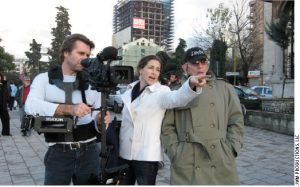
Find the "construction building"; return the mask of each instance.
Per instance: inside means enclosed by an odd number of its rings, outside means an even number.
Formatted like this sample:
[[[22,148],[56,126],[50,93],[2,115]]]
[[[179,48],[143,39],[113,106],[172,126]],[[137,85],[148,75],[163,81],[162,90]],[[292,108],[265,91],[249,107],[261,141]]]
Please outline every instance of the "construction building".
[[[119,48],[126,44],[136,40],[143,37],[150,41],[158,45],[164,47],[168,51],[172,51],[174,33],[173,32],[174,17],[173,12],[173,0],[118,0],[117,4],[114,6],[113,27],[113,42],[112,42],[115,47]]]

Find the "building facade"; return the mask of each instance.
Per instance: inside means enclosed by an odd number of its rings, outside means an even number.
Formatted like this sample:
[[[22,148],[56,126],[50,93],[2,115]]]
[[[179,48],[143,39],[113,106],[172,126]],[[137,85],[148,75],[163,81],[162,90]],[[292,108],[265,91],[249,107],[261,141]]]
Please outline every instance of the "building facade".
[[[284,97],[294,97],[294,80],[293,53],[292,55],[293,47],[293,39],[290,43],[288,49],[283,52],[280,46],[270,39],[265,31],[266,25],[271,23],[272,21],[280,19],[283,14],[287,14],[286,8],[295,1],[283,1],[261,0],[253,0],[249,2],[250,10],[250,18],[251,28],[258,34],[257,38],[257,42],[261,45],[263,50],[262,53],[261,73],[262,77],[261,85],[265,85],[273,87],[273,97],[277,98]]]
[[[134,69],[135,72],[138,63],[142,57],[149,55],[154,55],[158,52],[162,50],[162,48],[153,42],[150,41],[145,38],[141,38],[124,45],[118,49],[118,55],[123,57],[121,61],[116,61],[112,62],[112,65],[117,65],[132,66]]]
[[[173,0],[118,0],[118,3],[114,6],[113,25],[113,46],[118,48],[126,44],[143,37],[152,42],[160,46],[164,46],[168,52],[172,50],[174,33],[173,32],[174,17],[173,14]]]
[[[264,16],[264,10],[265,12],[264,6],[264,2],[261,0],[253,0],[249,2],[250,10],[250,27],[251,31],[255,33],[256,42],[257,42],[259,50],[257,50],[256,57],[255,59],[261,64],[263,63],[262,52],[263,54],[264,36],[265,23]]]
[[[24,73],[24,68],[25,62],[29,59],[22,58],[18,58],[13,61],[13,62],[15,65],[15,73],[16,71],[19,75],[20,74]]]

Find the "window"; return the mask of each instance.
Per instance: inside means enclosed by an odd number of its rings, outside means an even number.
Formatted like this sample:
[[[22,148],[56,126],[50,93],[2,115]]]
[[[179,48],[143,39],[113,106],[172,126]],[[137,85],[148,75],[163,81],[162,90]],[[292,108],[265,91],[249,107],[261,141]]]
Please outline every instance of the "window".
[[[262,93],[262,88],[256,88],[253,90],[260,94]]]
[[[141,49],[141,56],[145,56],[145,49]]]

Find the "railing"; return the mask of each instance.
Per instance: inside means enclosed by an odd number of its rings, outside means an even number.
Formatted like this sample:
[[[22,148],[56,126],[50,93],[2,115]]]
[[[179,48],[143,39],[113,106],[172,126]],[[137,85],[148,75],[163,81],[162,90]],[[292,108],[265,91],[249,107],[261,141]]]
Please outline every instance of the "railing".
[[[288,114],[294,114],[294,98],[277,98],[275,99],[263,99],[262,102],[262,111],[271,112],[281,113]]]

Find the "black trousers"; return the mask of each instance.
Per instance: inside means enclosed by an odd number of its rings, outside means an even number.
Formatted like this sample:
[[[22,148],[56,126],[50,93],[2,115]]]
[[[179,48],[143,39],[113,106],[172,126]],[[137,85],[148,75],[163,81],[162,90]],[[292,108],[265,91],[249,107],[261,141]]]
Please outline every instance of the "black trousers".
[[[155,185],[156,181],[156,178],[158,170],[158,162],[154,161],[153,162],[147,161],[128,160],[120,158],[121,165],[122,164],[128,164],[129,166],[128,170],[126,174],[127,175],[122,175],[120,178],[120,185],[135,185],[135,181],[139,185]]]
[[[10,133],[10,121],[9,114],[7,109],[3,109],[5,110],[0,110],[0,115],[2,126],[2,135],[9,135]]]
[[[11,111],[14,107],[14,105],[15,97],[10,97],[9,102],[8,106],[9,104],[9,108]]]

